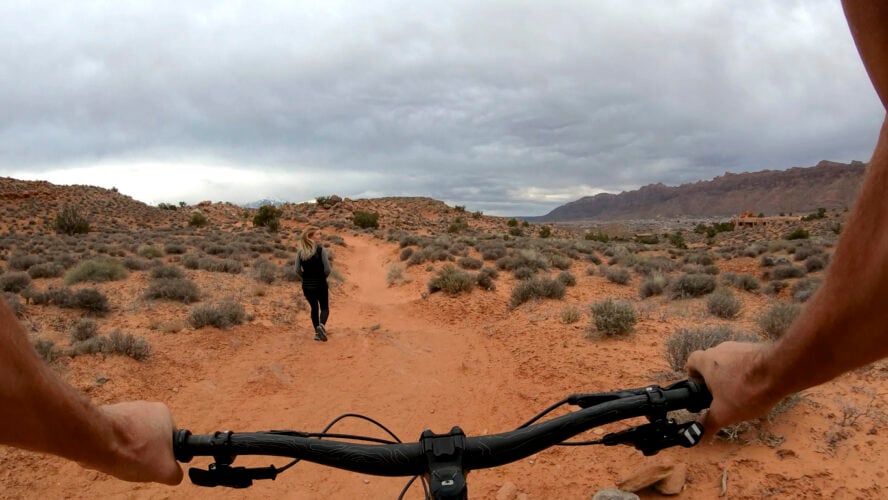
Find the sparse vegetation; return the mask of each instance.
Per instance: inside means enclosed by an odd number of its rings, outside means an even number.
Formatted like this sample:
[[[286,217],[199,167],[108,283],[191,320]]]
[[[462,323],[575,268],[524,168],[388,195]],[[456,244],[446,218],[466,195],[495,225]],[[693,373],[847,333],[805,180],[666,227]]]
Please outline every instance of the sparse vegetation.
[[[776,340],[782,337],[790,326],[801,313],[802,307],[796,304],[776,303],[771,307],[756,320],[761,333],[766,337],[772,340]]]
[[[674,299],[700,297],[708,294],[714,291],[716,287],[716,280],[712,275],[696,273],[698,274],[684,274],[672,282],[670,286],[670,296]]]
[[[64,278],[64,284],[69,285],[81,282],[99,282],[114,281],[126,278],[129,275],[127,270],[118,260],[103,258],[97,258],[83,262],[68,272]]]
[[[448,264],[443,267],[437,274],[437,275],[428,282],[428,289],[429,293],[433,293],[442,291],[449,295],[455,295],[466,292],[470,292],[475,287],[475,278],[465,271],[454,267]]]
[[[715,316],[725,319],[730,319],[734,318],[739,314],[741,307],[741,303],[728,288],[717,288],[707,299],[707,307],[709,312]]]
[[[722,326],[693,329],[683,328],[678,330],[667,339],[665,346],[665,356],[672,370],[678,373],[684,372],[687,360],[691,352],[710,348],[726,341],[749,341],[755,338],[751,336],[739,334],[729,327]]]
[[[246,318],[246,313],[242,305],[234,299],[229,298],[210,303],[196,305],[190,310],[188,320],[192,327],[197,329],[207,326],[213,326],[220,329],[226,329],[232,326],[242,324]]]
[[[511,293],[510,300],[510,307],[515,308],[524,303],[530,300],[537,299],[562,299],[566,292],[566,288],[564,284],[558,281],[547,278],[535,277],[523,281],[515,286]]]
[[[593,319],[593,323],[596,330],[608,336],[614,336],[629,333],[635,325],[637,321],[636,311],[634,305],[628,301],[608,298],[594,303],[591,307]]]
[[[87,234],[90,230],[90,225],[87,219],[75,208],[71,206],[65,206],[59,211],[54,220],[53,227],[57,232],[69,235],[82,234]]]

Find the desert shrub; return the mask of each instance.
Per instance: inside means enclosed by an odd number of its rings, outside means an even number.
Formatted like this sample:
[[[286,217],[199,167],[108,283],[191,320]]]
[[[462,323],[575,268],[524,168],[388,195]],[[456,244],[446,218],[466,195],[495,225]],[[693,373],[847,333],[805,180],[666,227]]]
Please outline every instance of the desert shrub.
[[[211,272],[220,272],[232,274],[240,274],[243,269],[243,265],[240,261],[232,259],[220,259],[209,257],[204,257],[199,259],[199,269]]]
[[[803,277],[806,273],[804,269],[800,267],[791,265],[778,265],[773,268],[770,273],[771,279],[781,280],[786,279]]]
[[[47,278],[55,278],[59,277],[64,273],[65,269],[62,265],[55,262],[43,262],[45,263],[36,264],[28,268],[27,272],[32,279]]]
[[[628,270],[624,268],[620,267],[609,267],[604,271],[604,276],[611,282],[618,284],[624,285],[628,283],[630,279],[630,274]]]
[[[789,327],[801,313],[802,307],[796,304],[791,304],[777,303],[771,307],[757,319],[757,324],[762,334],[772,340],[776,340],[783,336]]]
[[[483,260],[491,261],[495,261],[507,255],[507,249],[503,246],[484,246],[479,249]]]
[[[278,273],[278,267],[268,260],[260,258],[255,260],[252,264],[252,275],[255,280],[262,283],[270,284],[274,282]]]
[[[155,279],[184,278],[184,271],[180,268],[176,266],[163,265],[152,268],[149,274],[150,278]]]
[[[18,293],[28,287],[32,282],[31,276],[26,272],[19,272],[10,272],[0,275],[0,290],[5,292]]]
[[[25,311],[25,305],[21,303],[17,295],[9,292],[4,292],[3,294],[6,304],[16,317],[22,317]]]
[[[535,277],[530,279],[522,281],[513,288],[510,297],[510,307],[514,308],[532,299],[562,299],[566,292],[566,288],[564,284],[558,281],[547,278]]]
[[[631,331],[637,321],[636,311],[634,306],[631,302],[623,300],[616,300],[609,298],[594,303],[591,307],[593,322],[596,330],[608,336],[612,336],[625,334]]]
[[[152,262],[142,258],[130,255],[123,258],[121,262],[124,267],[131,271],[140,271],[148,269],[152,266]]]
[[[655,272],[648,276],[641,284],[639,288],[639,294],[641,298],[645,298],[656,295],[661,295],[668,284],[668,279],[665,275]]]
[[[37,255],[24,254],[20,253],[16,253],[8,258],[7,265],[10,270],[21,271],[25,271],[34,266],[45,262],[45,259]]]
[[[189,313],[189,322],[193,328],[201,328],[208,325],[223,329],[243,323],[246,318],[246,314],[244,309],[238,301],[229,298],[208,304],[200,304],[192,308]]]
[[[755,291],[761,288],[761,283],[754,277],[748,274],[739,274],[727,273],[721,276],[721,282],[727,285],[729,285],[741,290],[750,291]]]
[[[671,283],[670,288],[670,295],[672,299],[695,297],[701,297],[714,291],[716,287],[716,280],[713,276],[706,274],[683,274]]]
[[[764,292],[769,295],[778,295],[781,291],[785,289],[789,286],[788,283],[782,280],[771,280],[764,289]]]
[[[380,214],[376,213],[363,211],[355,211],[353,217],[353,221],[354,225],[364,229],[373,228],[378,228],[379,226],[378,219]]]
[[[74,292],[72,296],[72,303],[73,307],[79,308],[96,315],[102,315],[110,311],[110,307],[109,302],[106,296],[98,290],[94,288],[83,288]]]
[[[187,249],[185,245],[178,243],[165,243],[164,246],[164,250],[163,250],[166,255],[181,255],[186,253]]]
[[[70,206],[65,206],[59,211],[54,220],[53,227],[57,232],[69,235],[82,234],[87,234],[90,230],[90,226],[88,220],[76,209]]]
[[[139,246],[136,252],[139,256],[149,259],[159,258],[163,256],[163,251],[159,248],[155,246],[147,244],[144,244]]]
[[[573,262],[570,258],[564,256],[558,255],[553,255],[550,259],[551,265],[556,268],[560,270],[569,270]]]
[[[201,257],[196,254],[190,253],[184,255],[181,260],[183,266],[187,269],[196,270],[200,268],[200,263]]]
[[[272,232],[276,232],[280,226],[280,218],[283,214],[282,210],[272,205],[261,205],[258,210],[252,221],[254,227],[264,227]]]
[[[490,291],[496,289],[494,281],[498,276],[498,272],[496,269],[488,267],[483,267],[476,277],[476,281],[479,288]]]
[[[548,262],[538,252],[531,250],[523,250],[525,251],[514,252],[501,258],[496,261],[497,268],[501,270],[514,270],[522,267],[526,267],[535,270],[547,270],[549,266]]]
[[[772,255],[763,255],[760,260],[760,267],[771,267],[775,266],[777,262],[777,258]]]
[[[412,247],[406,247],[400,252],[399,259],[402,261],[408,260],[414,253],[415,249]]]
[[[51,363],[60,357],[61,353],[60,349],[56,347],[54,341],[47,339],[38,339],[33,342],[34,348],[40,358],[47,363]]]
[[[805,269],[808,273],[823,270],[826,266],[826,261],[824,257],[820,255],[814,255],[805,259],[804,264]]]
[[[797,227],[790,232],[784,236],[784,239],[788,240],[809,239],[810,235],[809,231],[801,227]]]
[[[568,305],[563,308],[561,312],[561,322],[564,324],[572,324],[577,322],[581,319],[582,315],[580,308],[572,305]]]
[[[709,312],[715,316],[726,319],[730,319],[735,317],[739,314],[741,307],[741,303],[728,288],[717,288],[707,299],[707,308]]]
[[[206,226],[209,222],[208,218],[202,213],[198,211],[193,211],[188,224],[190,228],[191,227],[202,227]]]
[[[719,275],[720,271],[717,265],[712,264],[710,265],[706,265],[702,267],[702,273],[714,276]]]
[[[78,318],[72,325],[68,333],[73,343],[87,340],[94,337],[98,334],[98,326],[96,321],[91,318]]]
[[[512,273],[515,278],[521,280],[526,280],[536,276],[536,270],[532,268],[528,267],[521,267],[514,269]]]
[[[151,353],[151,348],[147,341],[143,338],[139,338],[135,337],[131,334],[125,334],[118,330],[114,330],[107,336],[107,341],[102,343],[102,352],[106,354],[117,354],[127,356],[139,361],[147,359]]]
[[[483,268],[483,261],[475,258],[469,257],[461,257],[457,262],[458,266],[463,269],[472,270],[477,270]]]
[[[816,278],[802,278],[793,285],[791,291],[791,295],[794,302],[803,303],[812,297],[818,289],[821,283],[821,280]]]
[[[161,299],[178,301],[184,303],[192,303],[199,300],[200,294],[197,285],[192,281],[183,277],[164,277],[152,279],[145,292],[144,296],[149,299]]]
[[[119,262],[113,259],[92,259],[81,263],[69,271],[64,278],[64,284],[69,285],[76,283],[86,281],[95,282],[101,282],[119,280],[127,277],[128,273],[127,269]]]
[[[470,292],[475,284],[475,278],[464,270],[458,269],[448,264],[443,267],[428,283],[428,289],[429,293],[433,293],[442,291],[449,295],[455,295],[465,292]]]
[[[601,265],[602,262],[601,258],[597,255],[593,254],[589,254],[586,258],[587,261],[593,264],[597,265]]]
[[[728,326],[717,326],[695,329],[682,328],[678,330],[665,341],[665,356],[671,368],[676,372],[684,372],[688,357],[694,351],[708,349],[726,341],[751,341],[754,337],[738,334]]]
[[[696,252],[694,253],[690,253],[685,256],[684,262],[688,264],[694,264],[703,266],[714,265],[715,258],[712,254],[705,252]]]
[[[386,279],[387,286],[391,287],[392,286],[409,281],[408,277],[404,274],[404,267],[399,264],[392,264],[389,268],[387,272]]]
[[[566,286],[576,286],[576,278],[568,271],[562,271],[555,279]]]
[[[636,272],[644,276],[649,276],[654,273],[666,274],[676,269],[676,263],[672,260],[666,257],[660,256],[654,257],[644,257],[637,260],[633,267]]]

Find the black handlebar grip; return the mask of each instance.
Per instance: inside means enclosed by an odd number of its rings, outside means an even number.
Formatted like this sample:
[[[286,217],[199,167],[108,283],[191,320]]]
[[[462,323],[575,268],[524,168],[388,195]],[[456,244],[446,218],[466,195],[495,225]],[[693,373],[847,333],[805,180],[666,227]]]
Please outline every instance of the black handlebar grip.
[[[712,395],[705,384],[701,382],[689,379],[686,383],[691,394],[688,410],[695,413],[707,408],[712,404]]]
[[[177,461],[185,463],[189,462],[193,459],[194,454],[190,452],[188,445],[188,438],[190,438],[192,434],[189,430],[183,429],[178,429],[173,432],[173,437],[172,441],[174,457]]]

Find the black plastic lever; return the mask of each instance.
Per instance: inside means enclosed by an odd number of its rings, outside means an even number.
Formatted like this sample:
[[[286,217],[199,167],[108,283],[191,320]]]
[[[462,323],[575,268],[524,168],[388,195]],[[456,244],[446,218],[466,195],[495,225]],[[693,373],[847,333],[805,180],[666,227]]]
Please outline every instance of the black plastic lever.
[[[278,472],[274,466],[257,468],[235,467],[228,465],[211,464],[207,470],[196,468],[189,468],[189,477],[193,484],[206,487],[212,487],[221,486],[235,488],[246,488],[252,485],[253,480],[269,479],[274,480]]]
[[[602,444],[610,446],[621,444],[632,445],[646,456],[656,455],[662,449],[674,446],[691,447],[697,444],[703,436],[704,428],[699,422],[689,422],[678,425],[672,418],[641,425],[606,435],[601,440]]]

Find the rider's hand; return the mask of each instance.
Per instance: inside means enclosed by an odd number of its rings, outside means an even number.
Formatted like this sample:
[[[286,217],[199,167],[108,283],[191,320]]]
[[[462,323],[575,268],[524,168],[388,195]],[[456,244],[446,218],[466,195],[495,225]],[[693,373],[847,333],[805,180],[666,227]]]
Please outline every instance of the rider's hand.
[[[770,344],[756,343],[724,342],[715,347],[702,351],[694,351],[688,358],[686,369],[690,378],[704,381],[713,396],[713,401],[702,422],[707,435],[711,436],[720,429],[732,424],[764,415],[779,401],[780,396],[771,395],[768,389],[765,359],[771,348]]]
[[[115,448],[108,462],[100,464],[82,464],[87,467],[94,468],[128,481],[149,482],[156,482],[173,485],[181,483],[183,471],[174,458],[172,447],[172,437],[175,427],[171,412],[164,404],[139,401],[100,406],[101,410],[113,423],[111,432],[115,433]]]

